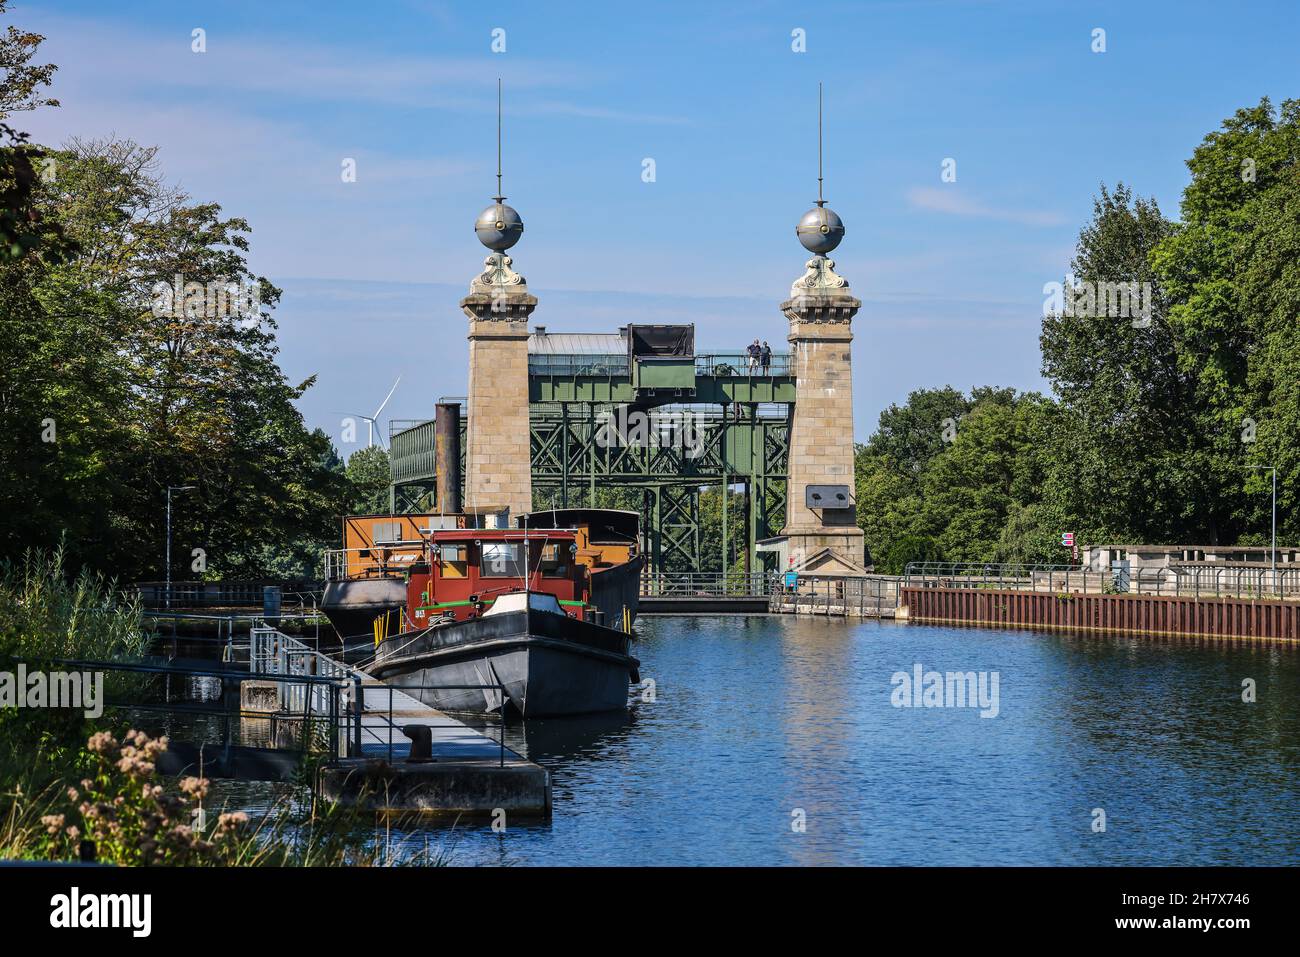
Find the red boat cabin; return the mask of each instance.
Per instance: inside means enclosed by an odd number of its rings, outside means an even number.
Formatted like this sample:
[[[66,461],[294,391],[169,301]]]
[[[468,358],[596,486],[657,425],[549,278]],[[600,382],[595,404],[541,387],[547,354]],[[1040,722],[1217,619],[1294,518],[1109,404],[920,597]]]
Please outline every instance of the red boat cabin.
[[[501,595],[526,589],[555,595],[569,617],[585,618],[589,600],[587,568],[578,562],[576,534],[571,530],[458,529],[433,531],[427,542],[421,560],[409,569],[404,630],[423,629],[441,621],[462,620],[480,615]]]

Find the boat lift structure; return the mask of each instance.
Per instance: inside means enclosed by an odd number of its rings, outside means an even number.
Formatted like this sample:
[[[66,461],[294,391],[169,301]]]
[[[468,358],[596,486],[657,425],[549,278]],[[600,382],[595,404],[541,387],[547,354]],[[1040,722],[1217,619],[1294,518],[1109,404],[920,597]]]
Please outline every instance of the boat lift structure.
[[[767,571],[757,543],[778,533],[785,520],[789,440],[795,405],[795,378],[788,353],[773,353],[769,366],[751,366],[745,354],[695,354],[693,326],[626,326],[616,334],[552,334],[536,326],[528,338],[529,425],[533,499],[535,508],[614,507],[640,511],[649,580],[661,575],[720,573],[739,560],[749,575]],[[438,420],[390,423],[391,507],[396,514],[438,512]],[[742,535],[730,541],[727,520],[722,541],[706,542],[701,534],[700,495],[707,490],[726,487],[737,493],[723,498],[725,509],[737,502],[744,514]],[[475,412],[457,400],[439,402],[444,431],[456,429],[458,450],[466,449],[466,422]],[[456,488],[464,488],[465,455],[457,454]]]

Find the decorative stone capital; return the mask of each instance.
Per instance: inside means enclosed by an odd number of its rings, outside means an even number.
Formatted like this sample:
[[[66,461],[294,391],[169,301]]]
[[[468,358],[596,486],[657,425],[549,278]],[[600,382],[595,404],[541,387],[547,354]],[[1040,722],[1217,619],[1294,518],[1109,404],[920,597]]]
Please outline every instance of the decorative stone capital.
[[[780,304],[780,309],[791,322],[792,326],[810,324],[833,324],[848,325],[861,307],[861,301],[845,292],[838,295],[796,295]]]
[[[538,303],[537,298],[529,293],[524,277],[512,270],[512,259],[502,251],[494,252],[485,259],[483,272],[472,280],[469,294],[460,303],[473,328],[478,322],[504,322],[509,324],[526,323]]]
[[[512,270],[513,261],[511,257],[502,251],[495,251],[484,259],[484,271],[472,280],[470,290],[471,294],[496,287],[526,287],[526,282],[523,276]]]
[[[816,255],[806,263],[806,272],[792,284],[790,298],[781,304],[781,310],[792,323],[792,337],[796,325],[818,323],[849,324],[862,303],[850,293],[848,281],[834,271],[835,262],[823,255]]]
[[[835,262],[823,255],[816,255],[806,263],[806,272],[791,285],[791,298],[807,295],[847,294],[849,284],[846,279],[834,272]]]

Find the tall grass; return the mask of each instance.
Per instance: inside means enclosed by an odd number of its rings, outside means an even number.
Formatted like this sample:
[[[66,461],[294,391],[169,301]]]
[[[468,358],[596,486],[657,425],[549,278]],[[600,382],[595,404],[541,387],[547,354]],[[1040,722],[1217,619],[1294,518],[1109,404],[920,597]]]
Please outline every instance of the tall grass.
[[[122,592],[106,577],[84,570],[74,576],[66,566],[62,547],[52,550],[29,550],[21,559],[0,563],[0,670],[14,675],[18,662],[26,663],[28,670],[73,670],[56,663],[61,659],[100,660],[141,655],[147,646],[138,594]],[[77,776],[85,763],[82,747],[93,728],[81,710],[62,708],[16,709],[0,708],[0,815],[23,795],[40,794],[61,780]],[[139,678],[110,672],[104,676],[104,695],[117,698],[130,691]]]
[[[142,627],[142,608],[137,593],[122,591],[102,575],[85,570],[74,576],[66,569],[64,552],[61,546],[51,551],[29,550],[21,560],[0,563],[0,658],[36,660],[66,659],[104,659],[117,656],[136,656],[144,652],[147,640]]]

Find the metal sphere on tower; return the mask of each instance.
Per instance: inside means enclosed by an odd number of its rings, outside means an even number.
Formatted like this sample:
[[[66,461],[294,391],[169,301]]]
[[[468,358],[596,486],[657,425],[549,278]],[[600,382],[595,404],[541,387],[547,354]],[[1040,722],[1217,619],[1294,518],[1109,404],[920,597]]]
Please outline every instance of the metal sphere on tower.
[[[820,255],[828,254],[838,246],[846,232],[843,222],[835,212],[824,205],[824,201],[819,200],[816,206],[804,214],[796,228],[796,234],[801,244],[810,252]]]
[[[508,249],[515,245],[521,237],[524,227],[522,219],[515,209],[503,203],[505,197],[498,196],[495,203],[482,211],[475,222],[475,232],[480,242],[489,249],[500,252]]]

